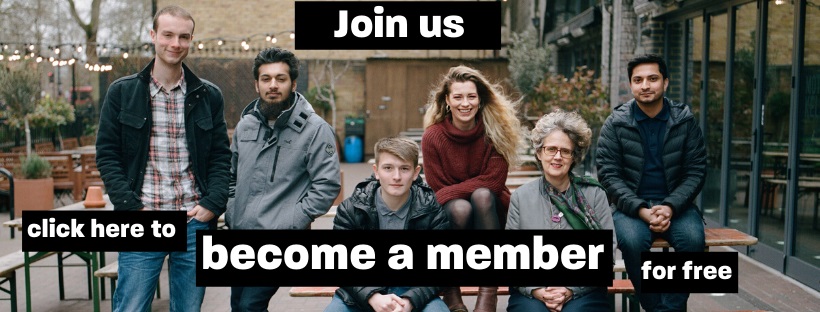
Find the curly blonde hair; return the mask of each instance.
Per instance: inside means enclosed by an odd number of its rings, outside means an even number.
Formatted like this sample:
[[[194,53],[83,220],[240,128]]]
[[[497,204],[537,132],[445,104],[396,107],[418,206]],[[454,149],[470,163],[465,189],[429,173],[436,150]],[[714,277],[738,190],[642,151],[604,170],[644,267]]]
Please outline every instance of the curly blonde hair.
[[[550,135],[554,131],[561,131],[566,134],[573,143],[574,147],[573,156],[573,162],[569,169],[572,170],[577,164],[582,162],[591,144],[592,131],[581,115],[574,111],[570,112],[564,111],[560,109],[556,109],[552,113],[546,114],[540,118],[531,132],[530,138],[533,148],[538,149],[543,146],[543,139]],[[540,158],[537,163],[540,169]],[[538,152],[535,157],[538,158]]]
[[[519,101],[512,101],[506,97],[499,85],[490,83],[486,77],[479,71],[470,67],[462,65],[450,68],[447,74],[443,76],[436,88],[431,91],[427,112],[424,117],[424,127],[426,128],[443,121],[447,118],[452,118],[451,112],[446,109],[447,105],[446,100],[450,93],[451,85],[456,82],[465,82],[470,81],[475,84],[480,102],[478,113],[484,124],[486,137],[496,150],[507,162],[511,169],[518,164],[518,154],[517,150],[521,140],[521,136],[519,132],[520,123],[515,114]]]

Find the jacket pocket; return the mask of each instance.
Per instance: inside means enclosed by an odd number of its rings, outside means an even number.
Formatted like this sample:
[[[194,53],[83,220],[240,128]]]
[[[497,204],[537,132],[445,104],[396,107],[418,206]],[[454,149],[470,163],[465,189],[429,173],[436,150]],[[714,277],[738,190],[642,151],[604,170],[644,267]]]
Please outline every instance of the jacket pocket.
[[[259,132],[259,128],[258,126],[256,127],[249,127],[241,129],[241,130],[238,134],[238,139],[243,142],[248,141],[256,141],[258,137]]]
[[[144,128],[147,122],[147,117],[142,117],[125,111],[121,111],[118,117],[118,121],[123,125],[121,135],[123,151],[132,155],[136,153],[141,141],[144,136]]]
[[[213,124],[211,118],[209,117],[206,117],[199,119],[196,123],[201,130],[205,131],[209,131],[213,128]]]

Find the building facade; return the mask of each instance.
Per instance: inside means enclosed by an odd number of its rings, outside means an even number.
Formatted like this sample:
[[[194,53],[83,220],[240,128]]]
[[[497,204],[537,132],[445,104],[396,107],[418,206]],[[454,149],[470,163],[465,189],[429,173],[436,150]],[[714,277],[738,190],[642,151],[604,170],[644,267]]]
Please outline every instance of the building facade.
[[[244,90],[236,93],[226,90],[226,115],[229,127],[234,124],[244,105],[254,98],[251,73],[252,60],[259,51],[268,47],[275,46],[291,50],[304,62],[298,82],[298,90],[306,94],[314,87],[333,83],[336,103],[335,119],[331,110],[320,112],[334,126],[340,139],[345,137],[344,117],[363,117],[365,122],[364,147],[371,147],[379,137],[395,135],[410,128],[420,127],[429,88],[451,65],[470,64],[492,73],[491,79],[503,83],[508,76],[505,59],[500,50],[295,50],[295,43],[299,35],[295,28],[295,0],[254,0],[232,1],[206,0],[182,0],[174,1],[158,0],[157,8],[172,4],[178,5],[190,11],[196,21],[194,40],[189,55],[189,61],[201,63],[205,60],[219,60],[221,64],[241,62],[248,72],[240,76],[240,83],[226,82],[229,88]],[[502,25],[503,41],[508,40],[511,29],[508,25],[518,23],[517,15],[509,7],[516,7],[504,1],[482,0],[502,3],[506,25]],[[224,80],[224,71],[210,75],[209,70],[219,71],[219,67],[238,67],[233,65],[196,67],[206,79]],[[365,148],[365,154],[372,154],[371,149]],[[475,1],[463,1],[465,6]]]
[[[573,1],[557,0],[543,6],[543,16],[548,17],[543,33],[544,43],[553,47],[558,61],[556,71],[563,74],[573,66],[586,65],[598,69],[609,90],[611,107],[631,99],[626,62],[635,55],[649,53],[662,54],[669,66],[670,85],[666,96],[690,105],[699,120],[707,140],[708,174],[704,189],[698,201],[710,226],[733,227],[758,237],[759,244],[739,251],[815,289],[820,287],[820,227],[818,223],[818,207],[820,203],[820,132],[814,130],[820,122],[820,38],[816,36],[820,29],[820,4],[815,0],[741,0],[719,1],[697,0],[625,0]]]

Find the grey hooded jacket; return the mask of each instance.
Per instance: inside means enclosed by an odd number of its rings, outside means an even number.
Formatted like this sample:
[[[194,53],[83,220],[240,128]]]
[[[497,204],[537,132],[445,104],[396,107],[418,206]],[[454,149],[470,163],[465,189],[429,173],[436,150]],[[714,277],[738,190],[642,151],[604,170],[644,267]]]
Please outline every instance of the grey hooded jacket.
[[[306,229],[315,218],[327,213],[340,190],[340,166],[335,144],[335,135],[330,125],[317,115],[311,106],[301,94],[294,92],[291,99],[296,103],[280,114],[272,128],[267,125],[267,121],[258,113],[256,108],[258,99],[249,104],[243,111],[242,116],[236,127],[231,146],[232,156],[226,222],[231,229]]]

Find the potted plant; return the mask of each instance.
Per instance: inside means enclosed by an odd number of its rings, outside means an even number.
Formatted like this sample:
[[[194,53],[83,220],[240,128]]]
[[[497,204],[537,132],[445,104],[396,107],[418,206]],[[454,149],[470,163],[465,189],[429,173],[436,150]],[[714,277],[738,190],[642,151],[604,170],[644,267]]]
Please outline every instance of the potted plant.
[[[19,200],[15,200],[15,217],[22,217],[22,211],[27,210],[48,210],[53,209],[54,195],[54,183],[51,174],[51,164],[45,159],[34,153],[27,156],[21,156],[21,162],[14,175],[14,196]]]

